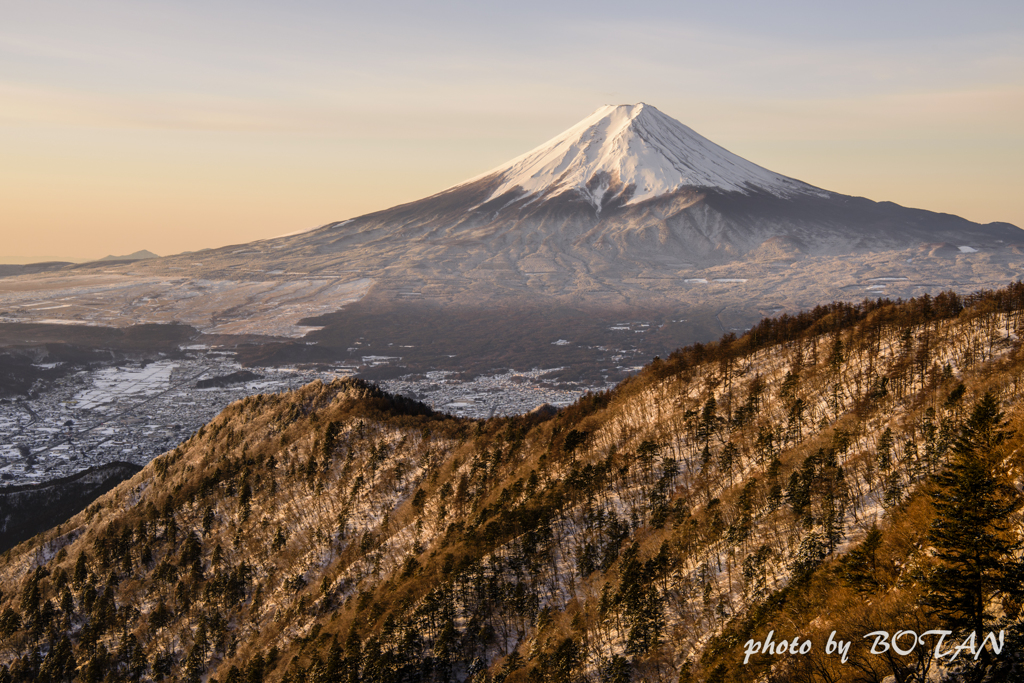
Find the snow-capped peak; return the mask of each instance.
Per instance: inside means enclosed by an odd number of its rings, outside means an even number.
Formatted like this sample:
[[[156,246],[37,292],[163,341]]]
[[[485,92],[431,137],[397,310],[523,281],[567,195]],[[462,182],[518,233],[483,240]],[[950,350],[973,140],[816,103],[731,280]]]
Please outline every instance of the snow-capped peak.
[[[605,105],[573,127],[529,152],[468,182],[500,175],[501,184],[489,197],[496,198],[519,187],[529,195],[556,195],[575,190],[579,192],[598,210],[608,190],[617,194],[632,185],[632,194],[627,203],[633,204],[687,187],[706,188],[740,192],[763,191],[779,196],[826,193],[807,184],[762,168],[724,149],[650,105],[640,103],[633,105]]]

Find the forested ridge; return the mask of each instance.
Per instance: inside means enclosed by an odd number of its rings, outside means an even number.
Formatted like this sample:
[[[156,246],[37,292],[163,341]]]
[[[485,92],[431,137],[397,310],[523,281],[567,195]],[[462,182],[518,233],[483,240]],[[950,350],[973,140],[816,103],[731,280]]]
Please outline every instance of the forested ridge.
[[[282,681],[314,683],[370,681],[811,681],[1016,680],[1022,661],[1021,492],[1024,487],[1024,363],[1019,336],[1024,315],[1024,284],[992,292],[823,306],[803,314],[766,320],[744,335],[678,350],[606,393],[587,396],[553,416],[537,414],[481,421],[453,418],[355,379],[313,384],[287,394],[253,396],[235,403],[200,431],[70,520],[0,555],[0,681]],[[1003,633],[1002,646],[936,658],[933,640],[907,654],[870,652],[870,631],[924,633],[937,628],[952,631],[943,649],[959,646],[970,631]],[[814,642],[805,654],[744,653],[770,636]],[[830,636],[852,644],[844,661],[824,647]]]

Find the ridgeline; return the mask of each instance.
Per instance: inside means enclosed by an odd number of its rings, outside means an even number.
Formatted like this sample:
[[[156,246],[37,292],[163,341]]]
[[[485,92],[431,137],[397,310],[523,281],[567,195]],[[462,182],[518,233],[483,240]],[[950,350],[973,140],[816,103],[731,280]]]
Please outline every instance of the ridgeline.
[[[587,396],[565,410],[481,421],[453,418],[355,379],[313,384],[288,394],[251,396],[228,407],[206,427],[60,526],[20,544],[0,557],[0,681],[282,681],[312,683],[370,681],[810,681],[917,680],[930,670],[960,680],[1007,680],[1021,666],[1020,491],[1024,486],[1024,359],[1020,346],[1024,284],[992,292],[822,306],[800,315],[766,320],[742,336],[689,346],[654,362],[610,392]],[[950,630],[944,645],[910,646],[910,636],[873,655],[870,632]],[[1003,633],[1002,646],[935,657],[962,644],[971,631]],[[828,649],[829,638],[849,644],[845,656]],[[785,638],[797,653],[774,646]]]

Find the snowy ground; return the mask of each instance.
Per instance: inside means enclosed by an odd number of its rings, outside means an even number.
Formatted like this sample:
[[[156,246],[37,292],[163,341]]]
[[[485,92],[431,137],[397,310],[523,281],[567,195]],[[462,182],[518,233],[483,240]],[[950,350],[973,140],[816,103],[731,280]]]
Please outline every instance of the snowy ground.
[[[373,282],[365,278],[350,279],[312,278],[282,271],[289,279],[235,280],[129,275],[118,273],[54,273],[25,277],[0,279],[0,322],[25,322],[63,324],[125,326],[140,323],[183,322],[210,334],[250,334],[299,338],[318,328],[298,325],[299,320],[336,311],[344,305],[361,299]]]
[[[90,410],[102,412],[113,410],[119,400],[130,397],[152,396],[166,390],[170,384],[171,373],[177,365],[171,361],[159,361],[140,368],[113,367],[100,369],[92,373],[92,386],[74,395],[74,404],[80,410]]]
[[[173,448],[233,401],[252,394],[278,392],[296,388],[316,379],[331,380],[343,372],[308,372],[285,368],[257,368],[260,379],[223,387],[199,389],[195,386],[199,379],[228,375],[241,369],[229,354],[193,349],[192,358],[131,364],[81,371],[61,378],[36,391],[32,398],[0,400],[0,480],[5,484],[19,484],[65,476],[96,465],[114,461],[129,461],[142,465],[160,453]]]

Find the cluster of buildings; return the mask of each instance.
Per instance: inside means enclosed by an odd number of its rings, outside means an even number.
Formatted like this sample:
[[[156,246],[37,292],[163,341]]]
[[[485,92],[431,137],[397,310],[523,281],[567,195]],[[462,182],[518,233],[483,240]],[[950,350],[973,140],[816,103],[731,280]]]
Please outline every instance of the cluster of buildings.
[[[442,371],[429,372],[416,378],[381,381],[380,386],[390,393],[404,395],[419,400],[437,410],[460,416],[476,418],[522,414],[546,403],[557,408],[570,405],[585,393],[610,387],[593,387],[561,382],[546,377],[556,369],[535,369],[521,372],[513,370],[500,374],[480,376],[468,381],[455,379],[459,373]]]

